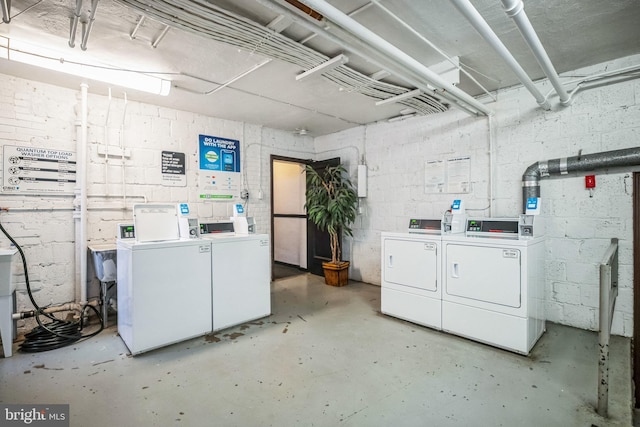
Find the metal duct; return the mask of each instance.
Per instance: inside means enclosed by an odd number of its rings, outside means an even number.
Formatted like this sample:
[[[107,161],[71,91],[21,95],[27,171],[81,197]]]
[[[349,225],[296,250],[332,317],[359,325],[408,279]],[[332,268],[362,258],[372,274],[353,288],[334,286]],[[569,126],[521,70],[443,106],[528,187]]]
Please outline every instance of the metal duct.
[[[634,166],[640,166],[640,147],[633,147],[635,148],[624,149],[598,153],[561,158],[538,162],[531,165],[526,169],[522,177],[522,192],[523,196],[522,205],[522,211],[525,212],[527,198],[534,197],[540,197],[540,179],[552,176],[556,176],[581,174],[585,175],[597,172],[605,173],[612,172],[618,172]]]

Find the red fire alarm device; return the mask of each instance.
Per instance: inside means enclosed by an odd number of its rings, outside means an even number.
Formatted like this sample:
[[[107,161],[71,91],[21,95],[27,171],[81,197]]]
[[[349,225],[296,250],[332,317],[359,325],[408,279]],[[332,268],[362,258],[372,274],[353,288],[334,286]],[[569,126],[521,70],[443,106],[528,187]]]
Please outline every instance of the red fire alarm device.
[[[585,176],[585,186],[587,189],[591,189],[596,187],[596,182],[595,175],[589,175]]]

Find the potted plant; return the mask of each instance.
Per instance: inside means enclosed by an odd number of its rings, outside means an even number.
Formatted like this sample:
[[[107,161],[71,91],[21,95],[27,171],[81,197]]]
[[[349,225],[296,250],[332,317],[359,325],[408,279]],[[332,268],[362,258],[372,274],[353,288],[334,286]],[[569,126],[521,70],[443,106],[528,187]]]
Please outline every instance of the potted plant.
[[[305,206],[309,220],[315,224],[319,230],[328,232],[330,238],[331,262],[323,262],[323,267],[326,285],[343,286],[348,283],[348,273],[349,261],[342,261],[341,256],[340,239],[341,233],[352,237],[351,225],[356,218],[357,208],[357,194],[343,165],[329,166],[319,172],[309,165],[306,165],[306,201]]]

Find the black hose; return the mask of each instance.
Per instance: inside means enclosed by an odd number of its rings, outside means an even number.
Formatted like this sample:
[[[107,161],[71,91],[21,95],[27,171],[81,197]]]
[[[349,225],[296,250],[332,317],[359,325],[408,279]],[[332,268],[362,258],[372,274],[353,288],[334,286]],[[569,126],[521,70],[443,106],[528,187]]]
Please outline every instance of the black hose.
[[[26,259],[23,251],[20,246],[5,229],[0,222],[0,230],[10,241],[17,249],[21,257],[24,273],[27,292],[31,302],[36,310],[35,318],[38,325],[25,335],[25,339],[19,347],[20,351],[29,353],[46,351],[64,347],[80,340],[95,336],[103,330],[103,324],[100,312],[94,307],[90,305],[85,306],[81,311],[79,322],[74,322],[64,321],[55,317],[53,314],[45,312],[37,303],[34,298],[31,290]],[[87,308],[91,309],[98,316],[100,325],[99,329],[89,334],[82,334],[83,325],[83,321]],[[51,322],[43,323],[39,316],[47,317]]]

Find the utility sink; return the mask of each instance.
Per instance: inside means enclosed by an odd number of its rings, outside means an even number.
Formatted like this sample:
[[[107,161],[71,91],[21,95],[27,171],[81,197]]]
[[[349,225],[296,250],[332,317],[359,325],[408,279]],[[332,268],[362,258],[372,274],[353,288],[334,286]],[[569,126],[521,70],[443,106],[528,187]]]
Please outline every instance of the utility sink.
[[[15,289],[16,285],[12,277],[12,260],[14,256],[18,252],[17,249],[0,249],[0,297],[5,296],[10,296]]]

